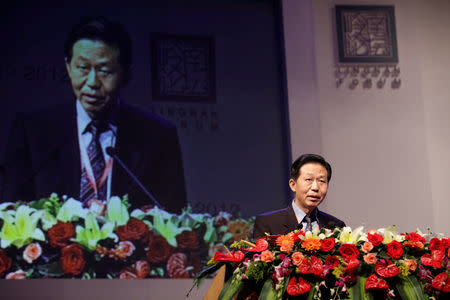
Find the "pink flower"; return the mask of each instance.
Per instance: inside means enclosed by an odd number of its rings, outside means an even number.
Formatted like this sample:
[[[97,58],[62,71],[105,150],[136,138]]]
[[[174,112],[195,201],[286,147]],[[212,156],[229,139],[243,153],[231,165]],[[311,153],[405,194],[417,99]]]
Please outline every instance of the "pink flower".
[[[264,263],[272,262],[274,259],[274,255],[270,250],[266,250],[261,253],[261,258],[260,256],[261,261],[266,262]]]
[[[366,242],[361,246],[361,250],[365,253],[369,253],[373,248],[373,244],[370,242]]]
[[[42,253],[42,249],[39,243],[30,243],[25,249],[23,253],[23,259],[29,263],[30,264],[39,257]]]
[[[129,241],[122,241],[121,243],[120,241],[114,252],[114,254],[118,257],[122,259],[124,259],[132,255],[135,249],[135,247],[133,243]]]
[[[294,252],[292,255],[293,264],[297,266],[299,266],[303,260],[304,259],[304,255],[302,253],[298,252]]]
[[[144,260],[140,260],[135,263],[135,272],[137,276],[137,278],[146,278],[150,273],[150,266],[148,262]]]
[[[26,279],[26,274],[23,270],[19,269],[19,270],[10,273],[6,275],[5,279]]]
[[[377,261],[376,255],[373,253],[369,253],[365,255],[364,254],[363,258],[366,263],[371,265],[376,263]]]
[[[137,277],[137,276],[132,268],[128,267],[129,268],[125,268],[120,271],[119,279],[136,279]]]
[[[408,265],[409,270],[413,272],[416,270],[417,266],[417,262],[415,260],[409,259],[405,259],[404,262],[407,267]]]

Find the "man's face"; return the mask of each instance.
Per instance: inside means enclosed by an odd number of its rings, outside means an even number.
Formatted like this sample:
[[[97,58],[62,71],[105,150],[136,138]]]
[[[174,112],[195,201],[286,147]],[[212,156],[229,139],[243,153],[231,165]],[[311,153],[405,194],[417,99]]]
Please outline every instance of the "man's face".
[[[312,162],[303,165],[300,169],[300,174],[296,181],[292,179],[289,180],[289,184],[292,191],[295,192],[295,204],[307,214],[311,213],[324,199],[327,193],[328,186],[327,171],[325,167],[318,163]]]
[[[83,39],[76,42],[73,46],[72,60],[66,62],[66,66],[71,82],[73,90],[75,95],[91,118],[99,118],[110,106],[116,98],[121,85],[122,75],[122,70],[119,61],[119,49],[109,46],[101,41],[93,40]]]

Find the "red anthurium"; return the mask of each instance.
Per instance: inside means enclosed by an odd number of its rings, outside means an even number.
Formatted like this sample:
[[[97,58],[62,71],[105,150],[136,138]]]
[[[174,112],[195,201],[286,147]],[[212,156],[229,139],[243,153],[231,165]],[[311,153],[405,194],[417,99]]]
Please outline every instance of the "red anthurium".
[[[305,274],[310,273],[311,265],[311,263],[307,257],[305,257],[301,262],[299,266],[298,267],[301,274]]]
[[[432,282],[432,287],[438,290],[445,292],[450,292],[450,280],[449,276],[446,272],[442,272],[435,277]]]
[[[389,260],[387,260],[387,263],[383,261],[380,261],[376,264],[375,268],[375,272],[380,276],[384,278],[388,278],[393,277],[397,275],[402,271]]]
[[[213,260],[216,261],[235,262],[241,262],[245,255],[242,251],[238,251],[234,252],[234,250],[232,253],[226,254],[218,252],[215,253],[214,258]]]
[[[423,265],[427,266],[431,266],[435,268],[440,268],[442,264],[443,260],[443,255],[442,256],[440,255],[441,253],[434,253],[434,255],[433,256],[429,254],[425,254],[421,257],[421,261]],[[443,251],[437,250],[435,250],[431,252],[442,252],[442,254],[443,254]]]
[[[353,270],[360,265],[360,261],[356,258],[351,257],[344,260],[348,263],[347,264],[345,271],[349,271]]]
[[[267,242],[265,237],[263,237],[256,240],[255,246],[249,248],[243,249],[244,251],[255,252],[261,252],[267,249],[269,244]]]
[[[296,243],[300,241],[301,240],[299,236],[302,235],[300,236],[305,236],[305,232],[302,230],[300,230],[296,232],[292,232],[288,234],[294,239],[294,243]]]
[[[381,278],[378,278],[374,273],[367,278],[365,285],[365,289],[368,290],[384,290],[389,288],[385,280]]]
[[[322,261],[318,258],[314,256],[311,256],[311,273],[317,276],[319,276],[323,273],[324,269],[323,270],[323,265]]]
[[[324,270],[322,261],[318,258],[314,256],[311,256],[310,260],[306,257],[304,258],[298,267],[301,274],[315,274],[313,275],[320,276],[323,272]]]
[[[434,250],[431,252],[431,256],[432,260],[440,261],[442,262],[445,256],[445,252],[441,250]]]
[[[311,287],[311,285],[301,277],[299,277],[298,283],[296,278],[295,276],[290,279],[290,280],[287,286],[286,290],[289,295],[298,295],[306,293],[310,291]]]

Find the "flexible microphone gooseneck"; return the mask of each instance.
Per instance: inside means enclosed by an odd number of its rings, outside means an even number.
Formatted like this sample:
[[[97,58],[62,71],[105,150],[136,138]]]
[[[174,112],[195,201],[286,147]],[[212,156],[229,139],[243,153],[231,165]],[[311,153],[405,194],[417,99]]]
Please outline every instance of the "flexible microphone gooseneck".
[[[116,152],[116,149],[110,146],[106,148],[106,152],[107,154],[115,159],[127,173],[138,185],[141,189],[153,202],[158,208],[163,209],[165,208],[156,200],[156,199],[144,186],[141,182],[134,174],[125,164],[118,156]]]

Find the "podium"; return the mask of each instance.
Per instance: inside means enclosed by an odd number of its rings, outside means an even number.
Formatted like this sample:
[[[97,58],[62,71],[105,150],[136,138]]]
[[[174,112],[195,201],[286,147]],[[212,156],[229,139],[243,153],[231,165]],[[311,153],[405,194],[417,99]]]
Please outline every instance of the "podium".
[[[224,286],[225,282],[226,265],[223,265],[219,270],[215,277],[214,278],[206,294],[203,299],[204,300],[217,300]]]

